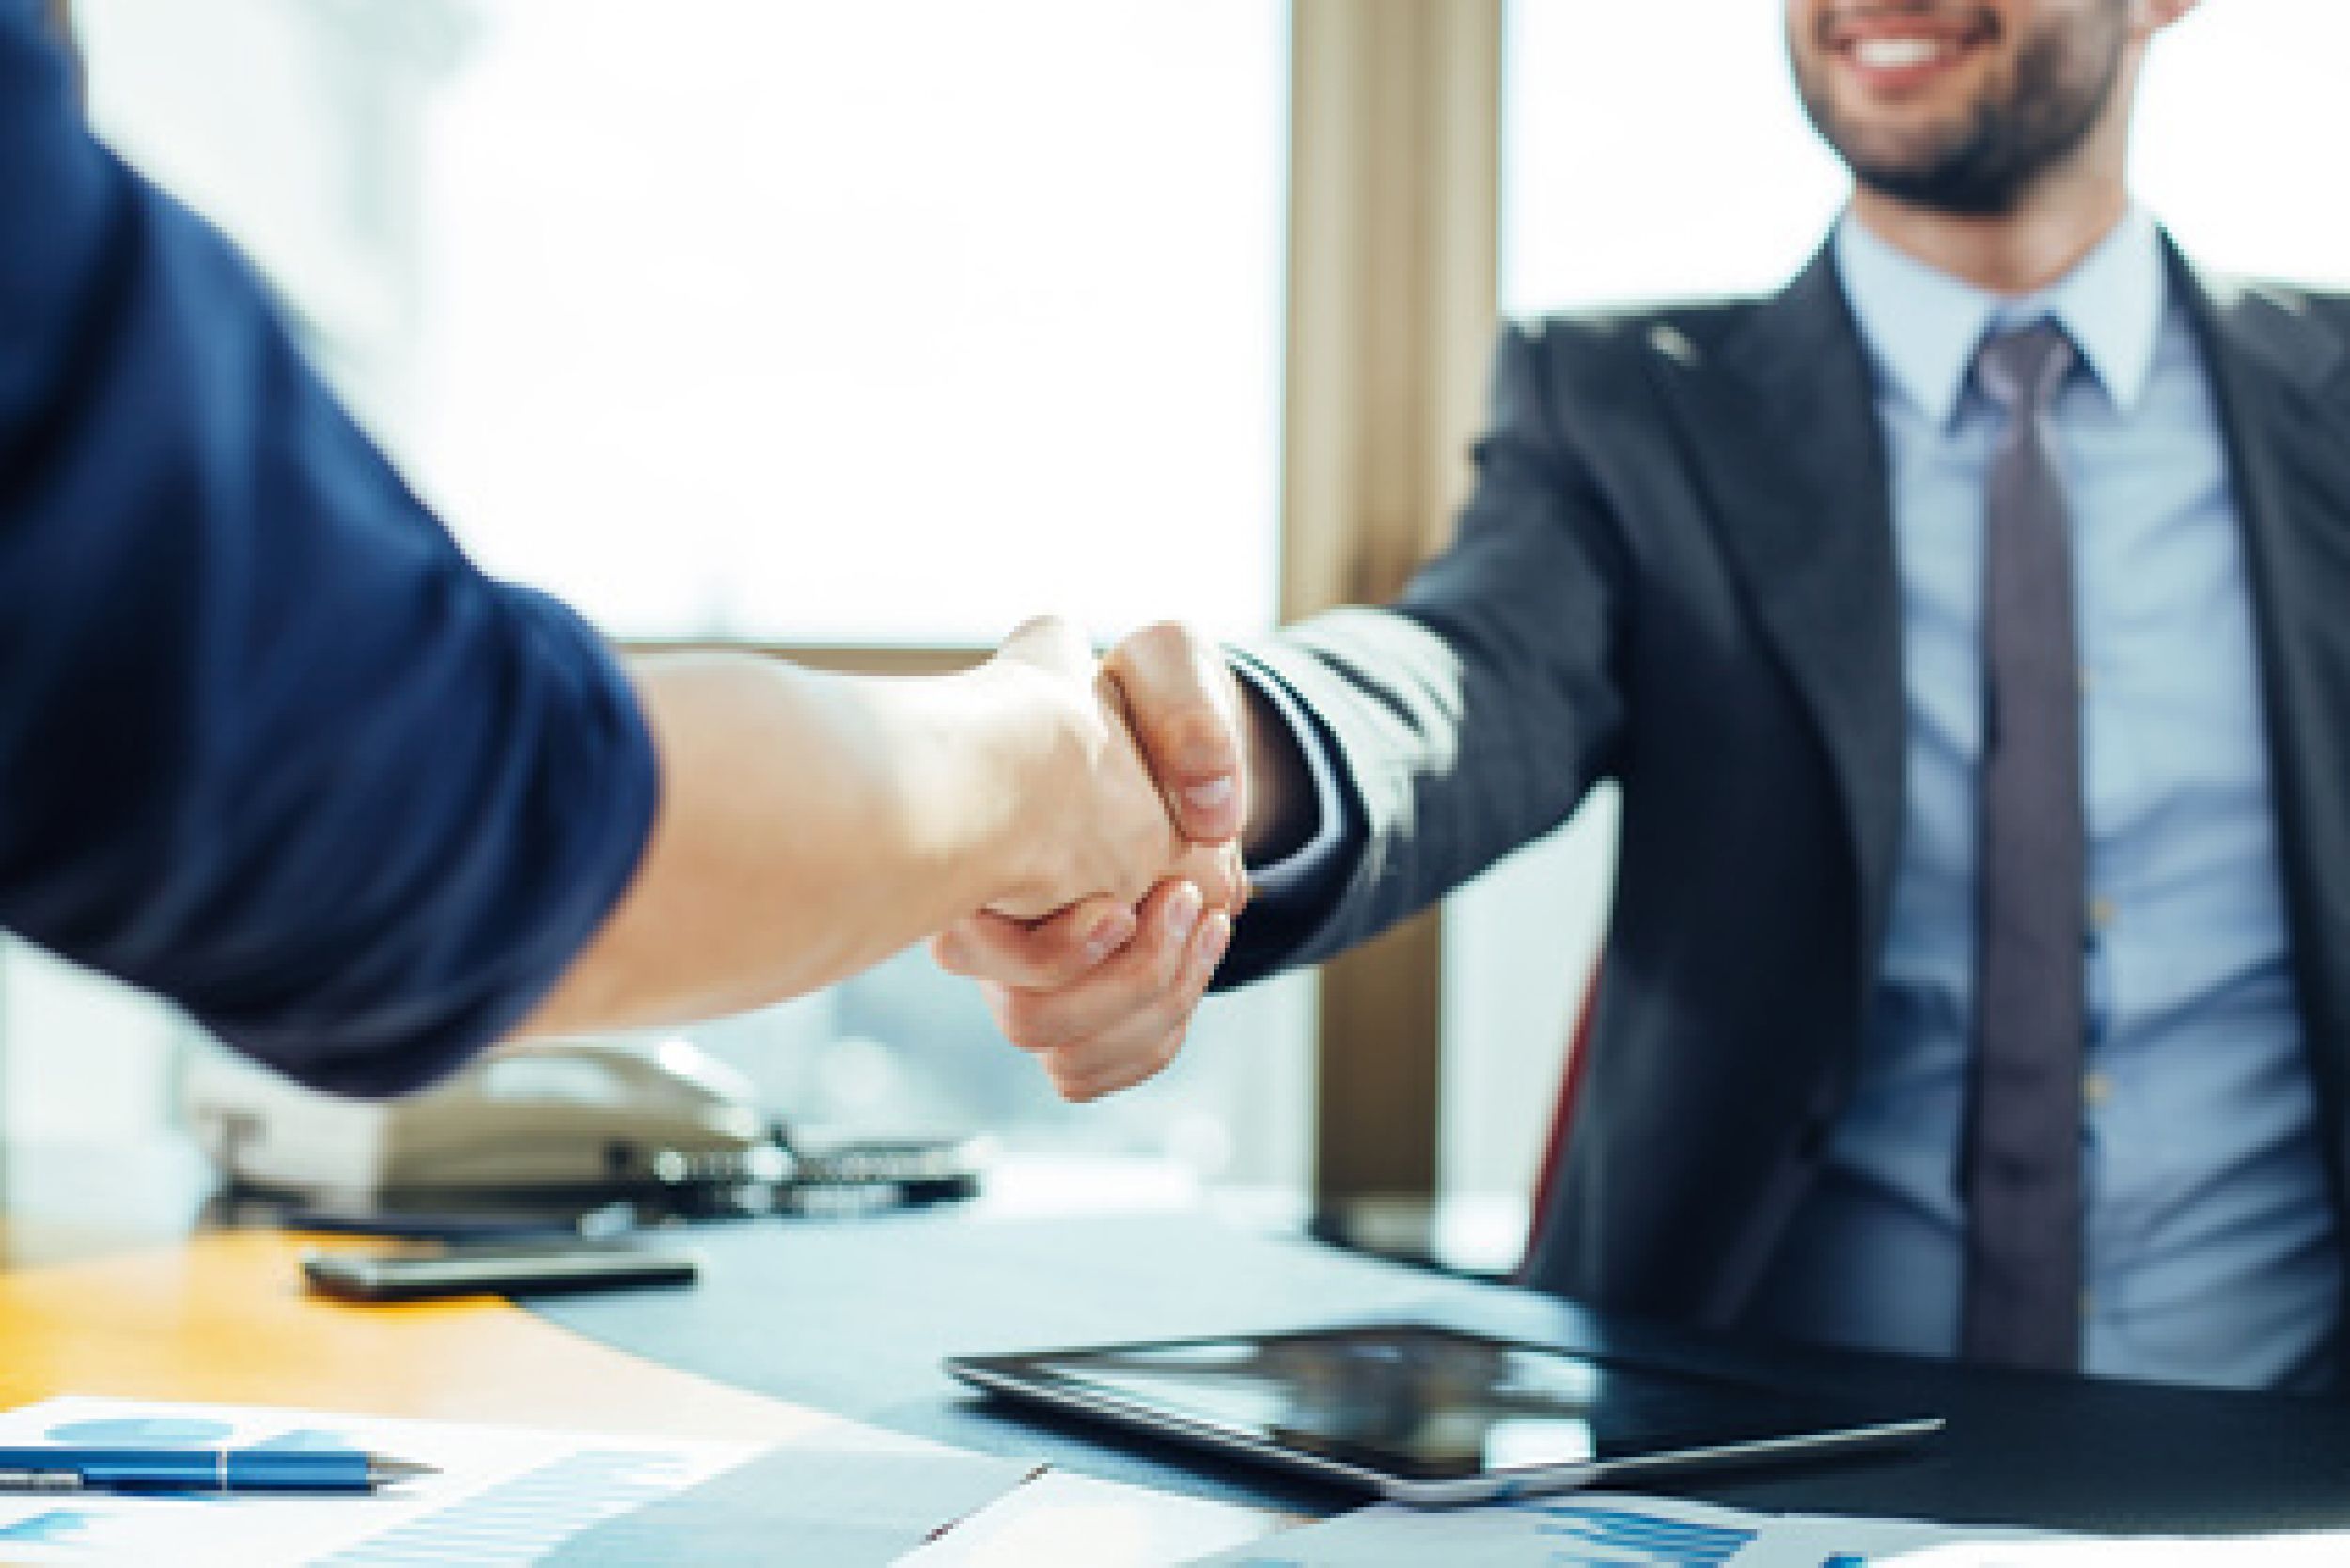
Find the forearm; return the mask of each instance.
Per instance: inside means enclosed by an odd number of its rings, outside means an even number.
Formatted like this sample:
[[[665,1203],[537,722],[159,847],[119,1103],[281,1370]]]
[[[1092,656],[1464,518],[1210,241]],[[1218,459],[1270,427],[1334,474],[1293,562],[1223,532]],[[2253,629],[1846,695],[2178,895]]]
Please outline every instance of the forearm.
[[[1049,729],[1036,724],[1032,697],[996,666],[949,677],[887,680],[828,676],[776,661],[735,655],[666,655],[636,660],[631,672],[660,757],[663,798],[633,886],[522,1033],[548,1034],[648,1026],[744,1010],[818,988],[853,974],[970,911],[1021,893],[1031,875],[1029,821],[1054,778]]]

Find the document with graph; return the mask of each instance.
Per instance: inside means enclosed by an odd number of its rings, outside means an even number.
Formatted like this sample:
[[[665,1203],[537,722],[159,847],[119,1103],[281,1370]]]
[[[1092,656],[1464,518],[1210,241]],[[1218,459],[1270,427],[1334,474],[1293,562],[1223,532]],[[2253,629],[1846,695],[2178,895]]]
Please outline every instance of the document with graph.
[[[86,1448],[236,1447],[274,1450],[363,1450],[430,1464],[439,1473],[371,1494],[323,1495],[0,1496],[0,1562],[16,1563],[332,1564],[334,1568],[380,1568],[391,1564],[531,1562],[583,1530],[703,1482],[761,1451],[756,1444],[619,1436],[251,1407],[66,1397],[0,1413],[0,1445],[58,1444]]]
[[[0,1412],[0,1447],[53,1443],[72,1448],[255,1448],[271,1452],[362,1450],[433,1466],[435,1473],[368,1493],[211,1493],[0,1495],[0,1563],[234,1563],[239,1568],[310,1562],[332,1568],[390,1568],[391,1563],[535,1563],[644,1508],[656,1514],[674,1497],[757,1460],[761,1465],[812,1465],[832,1497],[852,1508],[861,1475],[887,1482],[903,1514],[909,1494],[931,1510],[920,1525],[887,1541],[854,1542],[855,1560],[891,1560],[942,1526],[1014,1485],[1032,1468],[840,1423],[839,1430],[767,1448],[749,1443],[588,1434],[267,1408],[71,1396]],[[671,1518],[690,1533],[700,1508],[681,1516]]]

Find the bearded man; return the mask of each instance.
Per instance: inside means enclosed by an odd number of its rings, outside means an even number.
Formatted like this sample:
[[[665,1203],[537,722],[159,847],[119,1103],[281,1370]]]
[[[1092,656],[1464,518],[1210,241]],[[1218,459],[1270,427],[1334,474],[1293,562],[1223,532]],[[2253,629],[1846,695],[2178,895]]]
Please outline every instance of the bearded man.
[[[1172,626],[1144,632],[1112,657],[1162,783],[1198,831],[1242,825],[1260,897],[1235,931],[1218,984],[1320,960],[1420,908],[1565,818],[1602,778],[1622,787],[1622,862],[1578,1087],[1526,1270],[1529,1282],[1607,1308],[1818,1341],[2106,1374],[2306,1389],[2336,1381],[2350,1024],[2350,301],[2201,276],[2128,192],[2125,149],[2144,55],[2194,0],[1788,0],[1788,46],[1810,118],[1853,174],[1852,199],[1810,268],[1776,298],[1547,321],[1504,333],[1476,489],[1453,544],[1389,608],[1340,610],[1228,654]],[[1070,922],[1026,929],[982,917],[949,933],[941,958],[985,981],[1005,1031],[1079,1093],[1131,1082],[1172,1054],[1204,976],[1163,921],[1103,963],[1075,961]]]

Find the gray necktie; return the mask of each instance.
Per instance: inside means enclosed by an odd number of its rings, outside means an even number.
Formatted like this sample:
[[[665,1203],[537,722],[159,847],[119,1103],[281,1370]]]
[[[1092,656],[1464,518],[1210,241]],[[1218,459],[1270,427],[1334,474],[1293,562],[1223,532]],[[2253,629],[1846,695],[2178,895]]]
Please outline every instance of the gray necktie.
[[[1970,1215],[1963,1350],[1968,1358],[2020,1367],[2074,1368],[2078,1360],[2081,1300],[2081,1079],[2085,1013],[2083,971],[2085,854],[2080,788],[2079,695],[2067,510],[2048,435],[2048,412],[2075,357],[2061,329],[2046,322],[1986,340],[1976,364],[1982,386],[2006,416],[1987,484],[1975,1055],[1963,1179]]]

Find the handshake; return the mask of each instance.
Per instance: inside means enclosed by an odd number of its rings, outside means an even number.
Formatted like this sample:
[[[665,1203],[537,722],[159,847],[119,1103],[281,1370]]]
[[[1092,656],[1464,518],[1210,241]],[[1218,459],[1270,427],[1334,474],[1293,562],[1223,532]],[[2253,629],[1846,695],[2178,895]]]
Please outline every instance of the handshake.
[[[986,909],[957,921],[932,938],[932,952],[943,968],[979,980],[998,1026],[1010,1043],[1035,1055],[1064,1098],[1088,1101],[1145,1080],[1173,1060],[1249,894],[1242,846],[1261,841],[1270,814],[1251,752],[1271,739],[1218,649],[1177,625],[1156,625],[1131,635],[1100,661],[1068,623],[1048,618],[1021,627],[979,673],[1010,691],[1017,753],[1011,764],[1019,846],[1010,882]]]

